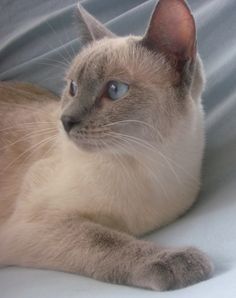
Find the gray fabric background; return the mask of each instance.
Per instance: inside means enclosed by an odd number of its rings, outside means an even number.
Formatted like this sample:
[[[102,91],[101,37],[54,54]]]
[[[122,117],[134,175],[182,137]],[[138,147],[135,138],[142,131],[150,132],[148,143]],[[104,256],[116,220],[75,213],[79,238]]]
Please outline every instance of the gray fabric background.
[[[204,96],[204,103],[206,114],[207,143],[203,173],[203,187],[198,202],[192,210],[176,222],[145,238],[162,244],[175,245],[195,245],[206,251],[212,258],[216,266],[216,271],[214,277],[207,281],[182,290],[164,293],[155,293],[150,291],[102,283],[84,277],[56,272],[15,268],[8,268],[0,270],[0,298],[30,298],[53,297],[57,298],[80,297],[179,297],[184,298],[217,297],[236,298],[236,292],[236,128],[236,0],[188,0],[197,21],[199,49],[205,65],[208,84]],[[75,9],[75,0],[0,0],[0,80],[23,80],[37,83],[58,93],[63,89],[63,74],[66,60],[70,61],[80,47],[78,33],[72,16]],[[156,0],[83,0],[81,4],[116,33],[122,35],[131,33],[142,34]]]

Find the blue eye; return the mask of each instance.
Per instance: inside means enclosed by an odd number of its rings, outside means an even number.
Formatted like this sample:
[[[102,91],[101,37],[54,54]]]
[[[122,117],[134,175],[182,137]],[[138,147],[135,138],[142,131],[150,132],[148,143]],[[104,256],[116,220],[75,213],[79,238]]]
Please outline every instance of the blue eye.
[[[107,93],[110,99],[112,100],[116,100],[122,97],[128,92],[129,86],[126,84],[121,82],[115,81],[110,81],[107,86]]]

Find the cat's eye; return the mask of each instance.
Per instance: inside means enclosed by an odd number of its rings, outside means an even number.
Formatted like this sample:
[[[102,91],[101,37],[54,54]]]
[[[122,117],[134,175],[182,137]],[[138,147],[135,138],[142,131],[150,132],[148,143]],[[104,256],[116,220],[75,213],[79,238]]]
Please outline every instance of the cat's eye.
[[[78,86],[76,82],[72,80],[70,81],[69,92],[72,97],[73,97],[77,95],[78,90]]]
[[[127,93],[129,89],[129,85],[128,84],[117,81],[109,81],[107,85],[107,91],[106,89],[107,95],[111,100],[116,100],[121,98]]]

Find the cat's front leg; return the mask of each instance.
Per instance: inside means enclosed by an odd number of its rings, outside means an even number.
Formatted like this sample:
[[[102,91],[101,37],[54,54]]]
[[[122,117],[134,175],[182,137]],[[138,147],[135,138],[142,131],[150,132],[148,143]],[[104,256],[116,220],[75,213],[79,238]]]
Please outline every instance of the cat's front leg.
[[[144,241],[138,240],[126,234],[112,230],[84,219],[76,215],[71,216],[58,216],[35,221],[31,219],[16,221],[13,219],[7,223],[0,233],[0,265],[14,265],[39,268],[44,268],[76,273],[92,277],[99,280],[114,283],[123,284],[147,288],[155,290],[165,290],[179,288],[193,284],[208,278],[211,274],[212,270],[212,265],[206,256],[201,252],[194,248],[172,249],[161,248],[154,244]]]

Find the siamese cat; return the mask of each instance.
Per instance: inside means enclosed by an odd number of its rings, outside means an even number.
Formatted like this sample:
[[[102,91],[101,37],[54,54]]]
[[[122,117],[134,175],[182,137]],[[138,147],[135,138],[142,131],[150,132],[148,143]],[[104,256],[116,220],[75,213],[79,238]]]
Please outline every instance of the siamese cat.
[[[213,269],[212,263],[205,254],[193,247],[173,248],[159,246],[153,243],[135,238],[169,223],[184,213],[193,204],[199,191],[201,166],[204,145],[203,112],[201,101],[204,79],[201,61],[196,49],[196,30],[193,16],[184,0],[160,0],[155,8],[144,36],[117,37],[78,5],[78,15],[80,31],[84,46],[72,62],[66,74],[67,83],[60,101],[50,92],[26,83],[0,82],[0,151],[0,266],[19,266],[50,269],[79,274],[107,282],[134,286],[157,290],[166,290],[184,287],[211,277]]]

